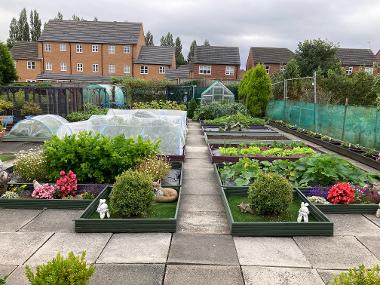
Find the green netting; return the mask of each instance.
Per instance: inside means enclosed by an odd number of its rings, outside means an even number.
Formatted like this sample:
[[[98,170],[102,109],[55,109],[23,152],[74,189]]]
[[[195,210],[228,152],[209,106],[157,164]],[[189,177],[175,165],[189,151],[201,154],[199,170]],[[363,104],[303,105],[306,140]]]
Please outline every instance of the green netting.
[[[267,116],[272,119],[277,120],[282,120],[295,125],[299,127],[315,131],[334,138],[376,149],[380,149],[380,112],[374,107],[350,106],[326,104],[316,104],[298,101],[294,101],[274,100],[269,103],[267,109]]]

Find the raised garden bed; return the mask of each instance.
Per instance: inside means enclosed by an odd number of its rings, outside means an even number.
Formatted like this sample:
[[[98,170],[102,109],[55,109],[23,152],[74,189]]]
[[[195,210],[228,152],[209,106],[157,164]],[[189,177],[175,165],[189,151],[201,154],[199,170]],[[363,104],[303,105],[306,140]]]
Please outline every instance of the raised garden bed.
[[[244,142],[255,140],[288,140],[288,138],[282,134],[281,134],[277,132],[268,132],[246,133],[242,133],[220,132],[206,132],[204,135],[206,142],[206,143],[217,142],[222,143],[220,144],[231,142],[233,141]]]
[[[351,159],[355,160],[371,167],[375,169],[380,170],[380,162],[376,161],[375,158],[370,158],[362,154],[358,151],[349,149],[341,146],[339,142],[331,142],[323,140],[317,137],[311,136],[303,132],[296,131],[300,129],[294,128],[289,128],[280,124],[273,122],[269,124],[283,131],[291,134],[314,143],[319,145],[325,148],[347,157]]]
[[[305,196],[297,188],[294,192],[294,202],[289,208],[289,214],[285,217],[281,218],[265,217],[247,213],[241,213],[237,205],[244,201],[248,191],[243,189],[239,192],[231,193],[221,187],[221,193],[224,206],[226,211],[227,219],[232,235],[237,236],[333,236],[333,224],[318,208],[313,205],[309,206],[310,213],[309,218],[309,223],[300,223],[296,222],[299,207],[302,202],[308,202]]]
[[[184,145],[183,150],[181,155],[159,155],[157,156],[162,156],[166,157],[169,161],[181,161],[181,162],[185,161],[185,154],[186,154],[185,150],[186,146],[185,147]]]
[[[75,232],[97,233],[110,232],[114,233],[151,232],[175,232],[177,223],[178,211],[178,207],[181,195],[181,187],[171,187],[178,191],[178,201],[171,203],[154,203],[152,207],[152,212],[150,216],[146,218],[113,218],[112,215],[110,219],[100,219],[99,215],[96,211],[99,203],[99,199],[107,199],[112,189],[111,187],[107,187],[87,208],[80,218],[75,221]]]
[[[267,126],[261,126],[255,125],[251,126],[248,128],[243,128],[242,131],[236,130],[224,131],[224,126],[218,125],[205,125],[200,128],[202,128],[202,132],[227,132],[236,133],[249,132],[247,133],[254,132],[269,132],[274,131],[271,129]]]

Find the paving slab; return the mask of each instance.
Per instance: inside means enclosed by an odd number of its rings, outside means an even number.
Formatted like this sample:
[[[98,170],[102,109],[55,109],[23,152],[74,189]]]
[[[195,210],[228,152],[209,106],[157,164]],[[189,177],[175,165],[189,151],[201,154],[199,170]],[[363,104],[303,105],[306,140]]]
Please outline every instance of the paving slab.
[[[239,266],[220,266],[198,265],[168,265],[166,271],[164,283],[166,285],[201,285],[205,284],[210,285],[244,285],[243,279],[241,275],[241,271]]]
[[[371,252],[366,248],[353,236],[337,236],[333,237],[293,237],[314,268],[323,269],[347,269],[358,266],[363,263],[366,266],[373,266],[379,262]]]
[[[11,265],[1,265],[0,263],[0,277],[4,277],[3,278],[9,275],[17,266]]]
[[[182,196],[181,197],[180,206],[180,210],[186,212],[211,212],[209,211],[216,212],[222,212],[225,210],[224,209],[221,198],[219,195],[184,195]]]
[[[177,231],[182,232],[212,234],[228,234],[230,231],[227,223],[226,216],[224,212],[184,212],[180,211],[179,220],[177,224]]]
[[[10,232],[19,230],[22,227],[28,223],[41,213],[41,210],[37,210],[15,209],[0,209],[0,232]]]
[[[352,236],[365,235],[363,236],[373,235],[380,236],[380,227],[375,225],[365,217],[361,215],[349,214],[343,214],[345,215],[337,214],[329,214],[328,217],[334,224],[334,235],[354,235]]]
[[[12,274],[7,277],[6,282],[7,280],[6,285],[28,285],[30,284],[25,275],[25,266],[18,266],[12,273]],[[32,269],[35,273],[35,269],[33,266]]]
[[[40,247],[54,234],[52,233],[36,233],[8,232],[0,233],[0,260],[2,265],[18,265],[22,264]]]
[[[187,135],[190,136],[198,135],[202,134],[202,132],[200,128],[200,125],[199,127],[195,125],[193,126],[190,127],[192,128],[188,128],[188,132]]]
[[[194,180],[188,179],[183,180],[182,194],[193,195],[220,195],[218,191],[218,187],[214,178],[214,177],[209,178],[211,179]]]
[[[312,267],[302,252],[298,247],[292,238],[283,238],[261,237],[234,237],[234,240],[240,264],[243,265],[278,266],[287,267]]]
[[[321,269],[317,270],[319,274],[322,279],[326,284],[332,281],[334,275],[337,275],[341,273],[342,272],[346,272],[343,270],[319,270]]]
[[[205,145],[205,140],[204,136],[199,134],[200,135],[192,135],[187,137],[186,142],[186,146],[200,146]]]
[[[171,233],[145,233],[143,234],[117,234],[113,235],[103,252],[97,261],[97,263],[165,263],[167,259],[171,238]]]
[[[374,215],[365,215],[366,219],[367,217],[368,219],[379,227],[380,227],[380,218],[378,218]]]
[[[43,232],[74,232],[74,220],[80,217],[84,210],[62,210],[50,209],[46,210],[37,217],[31,222],[21,229],[20,231]]]
[[[210,172],[214,170],[211,160],[210,160],[203,158],[190,158],[185,160],[184,167],[185,170],[190,170],[189,173],[200,173],[204,171],[202,170],[208,170],[206,171]]]
[[[65,256],[71,251],[78,255],[83,251],[86,251],[86,260],[90,263],[94,263],[100,254],[110,238],[112,234],[105,233],[99,234],[101,233],[56,233],[53,237],[40,248],[27,262],[28,265],[36,265],[47,262],[52,259],[56,256],[58,252]]]
[[[315,269],[273,267],[242,266],[242,269],[245,282],[246,285],[258,285],[256,284],[265,285],[323,285],[324,283],[318,273]]]
[[[380,263],[380,236],[360,236],[356,237],[366,248],[370,250],[372,254],[376,256],[379,261],[379,265]]]
[[[175,233],[173,236],[169,254],[168,263],[173,264],[183,263],[190,264],[201,264],[205,265],[209,264],[218,265],[239,265],[234,244],[231,235],[215,235],[203,234]]]
[[[164,278],[165,264],[95,264],[96,269],[95,273],[90,280],[90,285],[107,285],[116,284],[151,285],[158,285],[162,284],[163,276]]]

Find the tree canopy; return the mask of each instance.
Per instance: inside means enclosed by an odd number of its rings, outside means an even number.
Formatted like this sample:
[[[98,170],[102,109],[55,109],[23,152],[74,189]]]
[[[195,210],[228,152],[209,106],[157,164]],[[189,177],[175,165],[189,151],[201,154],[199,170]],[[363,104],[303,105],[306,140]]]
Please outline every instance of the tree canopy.
[[[145,45],[148,46],[154,46],[154,42],[153,35],[148,29],[148,31],[145,36]]]
[[[14,64],[10,53],[8,47],[4,44],[0,42],[0,84],[7,84],[12,82],[13,81],[17,80],[17,76],[16,69]]]
[[[177,37],[175,41],[175,50],[176,64],[177,66],[186,64],[186,62],[182,53],[182,45],[181,41],[179,37]]]
[[[194,57],[195,47],[196,49],[197,44],[196,40],[193,40],[190,47],[187,59],[187,62],[192,62]]]

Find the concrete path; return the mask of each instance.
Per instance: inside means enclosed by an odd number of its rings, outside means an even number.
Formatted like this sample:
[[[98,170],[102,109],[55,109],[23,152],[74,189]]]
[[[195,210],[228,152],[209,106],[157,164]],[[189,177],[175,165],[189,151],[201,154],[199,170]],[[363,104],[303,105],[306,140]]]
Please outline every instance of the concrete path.
[[[210,285],[217,284],[281,285],[286,284],[323,284],[329,280],[333,274],[361,264],[369,265],[380,264],[380,220],[373,215],[328,215],[335,224],[335,237],[258,238],[242,237],[233,237],[229,234],[225,213],[217,188],[216,177],[211,164],[199,124],[190,122],[184,175],[182,199],[177,230],[175,234],[164,233],[150,234],[77,234],[73,232],[73,219],[80,216],[83,211],[63,210],[22,210],[0,209],[0,276],[9,275],[7,284],[27,284],[24,275],[25,265],[35,266],[50,259],[59,251],[65,254],[69,251],[80,252],[86,249],[88,261],[95,264],[96,272],[89,284],[142,284],[146,285],[155,284],[191,285],[202,284]]]

